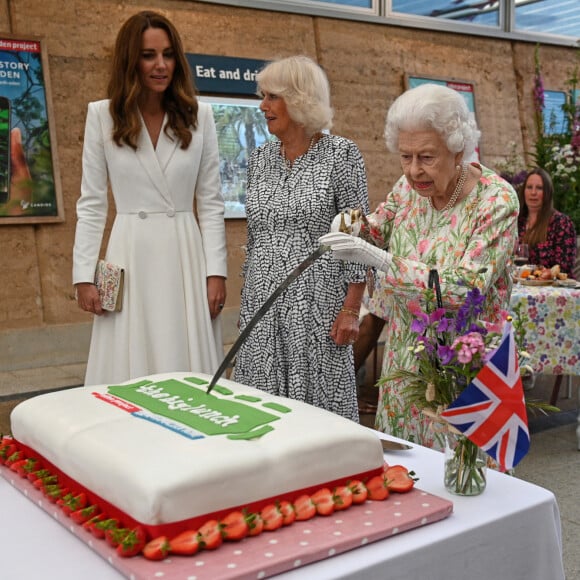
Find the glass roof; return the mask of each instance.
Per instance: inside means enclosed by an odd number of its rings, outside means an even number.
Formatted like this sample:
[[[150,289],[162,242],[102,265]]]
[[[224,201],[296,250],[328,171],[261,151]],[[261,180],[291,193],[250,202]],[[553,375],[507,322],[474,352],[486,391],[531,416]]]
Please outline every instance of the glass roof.
[[[539,32],[575,37],[580,37],[580,0],[515,0],[515,29],[520,31]],[[481,0],[392,0],[392,11],[400,13],[444,18],[476,24],[491,26],[499,26],[499,1]]]

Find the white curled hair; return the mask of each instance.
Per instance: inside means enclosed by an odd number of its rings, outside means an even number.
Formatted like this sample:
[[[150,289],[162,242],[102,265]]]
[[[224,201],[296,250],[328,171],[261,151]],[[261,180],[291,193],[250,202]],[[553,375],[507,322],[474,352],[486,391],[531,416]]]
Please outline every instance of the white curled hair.
[[[443,85],[428,83],[418,86],[405,92],[396,99],[388,111],[384,134],[387,147],[392,152],[398,152],[399,131],[415,131],[434,130],[440,135],[451,153],[458,153],[463,152],[463,157],[467,160],[473,157],[481,133],[478,129],[474,117],[470,112],[464,99],[458,92]]]
[[[258,91],[262,94],[269,93],[282,97],[285,102],[290,118],[297,123],[304,126],[308,137],[317,132],[332,128],[333,110],[330,104],[330,89],[328,79],[322,68],[311,59],[305,56],[292,56],[271,62],[262,69],[256,76]]]

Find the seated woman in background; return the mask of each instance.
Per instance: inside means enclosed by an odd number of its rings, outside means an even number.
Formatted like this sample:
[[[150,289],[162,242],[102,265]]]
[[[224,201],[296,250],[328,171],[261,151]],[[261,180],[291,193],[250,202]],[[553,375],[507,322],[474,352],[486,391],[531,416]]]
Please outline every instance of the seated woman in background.
[[[519,192],[520,204],[520,212],[518,220],[518,235],[520,243],[527,243],[529,247],[529,263],[550,268],[558,263],[562,271],[573,277],[573,269],[576,261],[577,243],[575,227],[570,217],[554,209],[553,200],[554,187],[550,176],[543,168],[536,168],[529,172]]]

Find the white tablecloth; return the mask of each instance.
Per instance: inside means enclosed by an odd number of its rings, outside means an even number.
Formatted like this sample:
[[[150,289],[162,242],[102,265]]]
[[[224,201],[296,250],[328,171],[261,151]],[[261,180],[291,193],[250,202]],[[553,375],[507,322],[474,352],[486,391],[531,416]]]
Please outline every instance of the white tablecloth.
[[[549,491],[512,477],[488,470],[488,487],[481,496],[469,498],[456,497],[447,493],[443,486],[443,454],[415,445],[412,450],[384,454],[388,464],[400,463],[415,471],[420,478],[417,486],[426,491],[454,501],[454,513],[445,520],[407,532],[278,576],[285,580],[316,580],[346,578],[354,580],[491,580],[565,580],[561,555],[561,532],[559,511],[554,495]],[[31,580],[37,578],[48,580],[119,580],[120,574],[73,535],[0,477],[0,553],[2,578],[13,580]]]

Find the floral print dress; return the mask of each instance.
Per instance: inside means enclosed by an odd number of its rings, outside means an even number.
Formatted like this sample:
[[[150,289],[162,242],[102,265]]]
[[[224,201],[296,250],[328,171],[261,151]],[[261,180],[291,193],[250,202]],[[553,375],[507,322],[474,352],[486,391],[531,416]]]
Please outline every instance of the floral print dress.
[[[378,280],[371,303],[371,312],[387,318],[382,377],[398,369],[417,370],[415,357],[408,349],[417,342],[410,328],[412,317],[409,310],[410,301],[423,301],[430,269],[436,268],[439,274],[444,307],[452,307],[461,303],[470,286],[479,288],[486,296],[484,310],[487,321],[500,321],[502,311],[508,307],[511,290],[511,280],[508,267],[517,237],[518,198],[512,187],[490,169],[474,164],[483,171],[473,190],[450,210],[439,211],[432,208],[428,199],[418,195],[403,176],[386,199],[369,218],[372,236],[393,254],[392,264]],[[430,447],[442,448],[442,439],[435,426],[423,416],[415,406],[406,403],[401,382],[380,382],[379,402],[375,424],[378,430]]]

